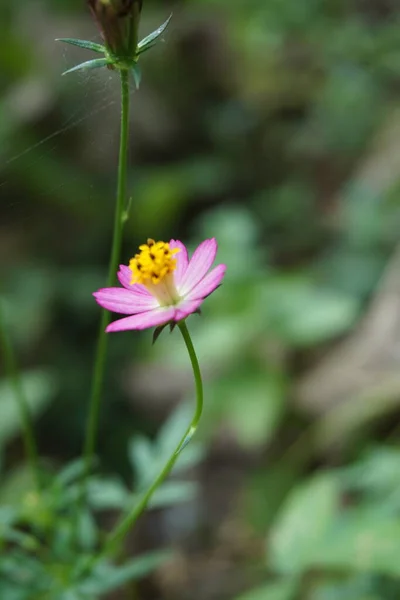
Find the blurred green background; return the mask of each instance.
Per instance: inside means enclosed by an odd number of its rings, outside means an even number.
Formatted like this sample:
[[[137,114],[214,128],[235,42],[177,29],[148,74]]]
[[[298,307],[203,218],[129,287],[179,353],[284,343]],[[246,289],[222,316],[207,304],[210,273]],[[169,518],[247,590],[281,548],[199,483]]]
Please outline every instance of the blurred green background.
[[[131,215],[126,227],[122,260],[125,264],[145,238],[181,239],[192,248],[205,237],[218,237],[219,261],[229,264],[224,285],[205,303],[202,317],[192,316],[188,322],[206,379],[206,409],[198,440],[202,453],[184,478],[196,485],[196,492],[146,516],[128,544],[132,551],[172,547],[170,559],[139,584],[134,598],[169,600],[396,600],[400,597],[400,143],[400,11],[396,0],[194,0],[167,2],[144,0],[141,31],[145,35],[175,12],[163,42],[142,58],[142,88],[132,93],[129,187],[132,195]],[[91,295],[106,279],[113,211],[119,129],[119,87],[116,75],[106,70],[60,77],[63,71],[89,57],[83,51],[53,42],[58,36],[100,40],[83,0],[26,2],[20,0],[0,5],[0,244],[1,290],[9,327],[36,422],[41,456],[55,470],[81,453],[99,312]],[[178,332],[166,334],[152,348],[150,331],[110,336],[99,445],[100,472],[126,482],[132,475],[127,449],[137,435],[153,438],[178,404],[193,401],[190,365]],[[20,502],[29,489],[14,399],[3,378],[0,389],[1,502]]]

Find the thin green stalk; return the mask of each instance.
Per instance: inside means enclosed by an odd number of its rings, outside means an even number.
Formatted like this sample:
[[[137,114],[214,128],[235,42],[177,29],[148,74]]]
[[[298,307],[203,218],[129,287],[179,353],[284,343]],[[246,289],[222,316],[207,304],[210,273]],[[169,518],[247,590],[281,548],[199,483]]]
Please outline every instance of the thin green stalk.
[[[125,208],[127,200],[127,179],[130,105],[129,82],[129,72],[121,69],[120,73],[121,81],[121,125],[118,173],[117,194],[112,245],[109,267],[107,285],[110,286],[114,285],[121,250]],[[101,317],[96,350],[86,432],[84,449],[85,473],[87,478],[95,450],[101,399],[101,392],[104,376],[107,345],[107,338],[105,330],[110,320],[110,312],[103,309]]]
[[[165,465],[147,490],[143,494],[138,502],[128,514],[124,517],[121,520],[110,534],[100,555],[96,557],[90,566],[107,556],[111,555],[118,549],[120,544],[142,514],[146,508],[152,496],[156,490],[164,481],[170,473],[180,453],[191,440],[197,429],[201,417],[203,406],[203,384],[199,364],[189,332],[186,325],[185,321],[180,321],[179,327],[185,342],[189,355],[194,375],[196,390],[196,406],[194,415],[191,422],[177,446]]]
[[[0,306],[0,344],[3,354],[6,373],[9,379],[14,392],[20,414],[25,449],[31,469],[34,483],[37,491],[40,492],[40,478],[38,462],[38,455],[33,426],[29,408],[20,378],[17,364],[12,345],[6,330],[5,321],[1,305]]]

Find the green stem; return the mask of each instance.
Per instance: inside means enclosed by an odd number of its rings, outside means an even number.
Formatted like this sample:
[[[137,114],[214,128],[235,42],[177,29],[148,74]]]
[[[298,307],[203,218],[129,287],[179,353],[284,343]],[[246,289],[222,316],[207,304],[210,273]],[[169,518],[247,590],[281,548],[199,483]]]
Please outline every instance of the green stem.
[[[130,104],[129,85],[129,72],[121,69],[120,73],[121,81],[121,126],[117,192],[112,247],[109,266],[107,285],[112,286],[115,281],[122,244],[122,237],[124,221],[124,211],[127,199],[127,178]],[[101,318],[94,364],[93,378],[91,391],[84,450],[85,467],[86,479],[88,475],[95,450],[101,399],[101,391],[103,382],[107,345],[107,338],[105,330],[110,320],[110,312],[103,309]]]
[[[196,388],[196,406],[194,415],[191,422],[179,443],[161,471],[150,486],[130,512],[119,522],[109,536],[101,553],[95,560],[95,563],[100,559],[113,554],[118,549],[119,545],[131,529],[147,507],[149,501],[156,490],[164,481],[171,471],[180,453],[191,440],[197,429],[201,417],[203,406],[203,384],[199,364],[188,329],[187,328],[185,321],[180,321],[179,327],[185,342],[189,355],[193,370]]]
[[[25,450],[29,461],[36,490],[40,492],[40,478],[38,462],[38,455],[31,418],[29,407],[21,381],[16,360],[12,346],[6,330],[5,321],[0,304],[0,345],[3,352],[5,368],[14,392],[20,414]]]

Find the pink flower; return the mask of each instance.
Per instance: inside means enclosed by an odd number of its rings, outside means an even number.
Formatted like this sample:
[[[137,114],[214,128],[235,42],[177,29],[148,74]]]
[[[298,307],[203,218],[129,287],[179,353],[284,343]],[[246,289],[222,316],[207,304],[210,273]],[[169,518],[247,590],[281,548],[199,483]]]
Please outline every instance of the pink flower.
[[[204,241],[198,246],[190,260],[186,248],[182,242],[173,239],[168,243],[151,240],[139,247],[140,252],[131,259],[129,266],[121,265],[117,275],[122,287],[103,288],[93,294],[98,304],[104,308],[113,312],[130,316],[112,322],[107,328],[107,332],[130,330],[139,330],[163,325],[172,322],[178,322],[198,310],[205,298],[219,286],[227,268],[223,263],[210,270],[217,252],[217,241],[213,238]]]

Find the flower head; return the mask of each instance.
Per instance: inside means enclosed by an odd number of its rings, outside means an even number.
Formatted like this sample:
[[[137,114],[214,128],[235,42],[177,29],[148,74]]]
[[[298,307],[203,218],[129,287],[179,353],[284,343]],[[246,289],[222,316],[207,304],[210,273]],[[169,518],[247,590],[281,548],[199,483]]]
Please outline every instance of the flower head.
[[[72,38],[61,38],[57,40],[66,43],[101,54],[103,57],[86,61],[69,69],[63,73],[64,75],[81,70],[95,69],[105,67],[122,71],[131,71],[137,88],[139,88],[141,73],[138,63],[141,54],[152,48],[165,31],[170,21],[172,15],[158,28],[138,42],[138,30],[143,0],[87,0],[90,9],[101,31],[104,40],[104,44],[95,43],[90,41]]]
[[[101,30],[107,49],[112,55],[121,60],[133,58],[135,54],[138,40],[138,29],[143,0],[88,0],[89,6]]]
[[[118,275],[122,287],[103,288],[93,294],[98,304],[107,310],[129,316],[113,322],[107,327],[106,332],[144,329],[181,321],[199,309],[204,299],[218,287],[224,276],[227,267],[222,263],[210,270],[217,252],[217,241],[213,238],[204,241],[198,246],[190,260],[186,248],[182,242],[173,239],[168,243],[149,239],[146,244],[141,245],[137,254],[131,259],[129,266],[121,265]]]

